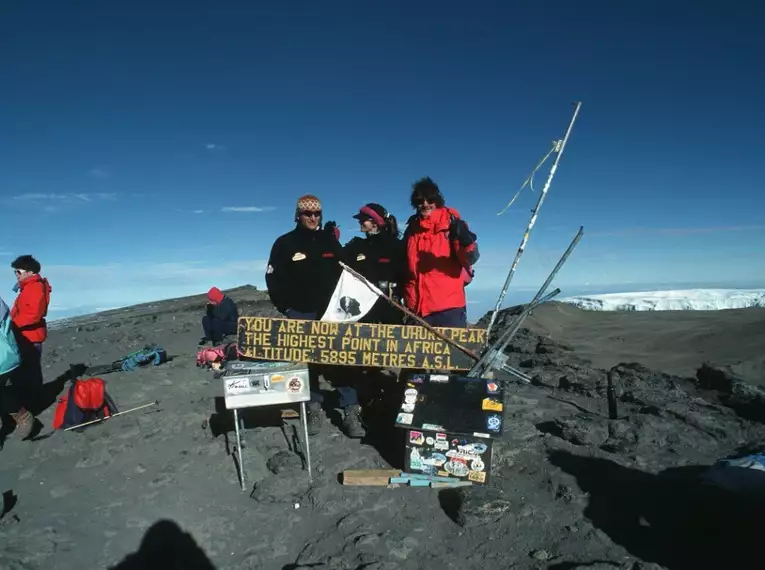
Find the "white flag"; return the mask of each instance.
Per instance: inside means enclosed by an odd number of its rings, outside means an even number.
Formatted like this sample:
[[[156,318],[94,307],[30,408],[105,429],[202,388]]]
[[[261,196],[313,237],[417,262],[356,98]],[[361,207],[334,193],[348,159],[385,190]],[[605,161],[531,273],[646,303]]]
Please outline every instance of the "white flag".
[[[372,309],[382,292],[370,283],[361,280],[344,267],[327,308],[321,320],[333,322],[355,322],[361,319]]]

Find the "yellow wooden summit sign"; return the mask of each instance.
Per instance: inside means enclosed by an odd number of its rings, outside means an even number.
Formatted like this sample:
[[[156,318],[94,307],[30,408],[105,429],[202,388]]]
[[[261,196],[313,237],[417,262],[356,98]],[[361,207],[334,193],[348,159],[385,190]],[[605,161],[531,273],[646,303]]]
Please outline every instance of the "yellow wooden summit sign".
[[[424,326],[362,323],[344,323],[265,317],[240,317],[238,323],[238,349],[242,356],[253,359],[353,366],[396,368],[432,368],[446,370],[466,370],[471,368],[475,361],[459,349],[435,335]],[[436,328],[444,336],[475,353],[480,353],[485,344],[486,329]]]

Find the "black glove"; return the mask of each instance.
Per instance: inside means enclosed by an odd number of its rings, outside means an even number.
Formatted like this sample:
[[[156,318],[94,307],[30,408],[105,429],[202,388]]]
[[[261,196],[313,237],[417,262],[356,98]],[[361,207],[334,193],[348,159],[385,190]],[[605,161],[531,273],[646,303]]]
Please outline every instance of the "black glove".
[[[327,221],[324,226],[324,231],[331,233],[335,238],[336,240],[340,241],[340,231],[335,221]]]
[[[450,224],[449,231],[449,239],[453,241],[457,240],[459,244],[464,247],[471,245],[476,241],[477,237],[475,234],[470,231],[467,225],[463,220],[453,217]]]

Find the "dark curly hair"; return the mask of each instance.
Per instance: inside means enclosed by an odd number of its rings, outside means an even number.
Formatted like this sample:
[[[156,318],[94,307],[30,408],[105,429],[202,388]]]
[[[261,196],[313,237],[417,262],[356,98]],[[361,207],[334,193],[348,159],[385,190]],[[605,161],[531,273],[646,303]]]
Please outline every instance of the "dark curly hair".
[[[41,264],[31,255],[23,255],[16,258],[11,264],[11,268],[18,270],[29,271],[33,273],[39,273],[41,269]]]
[[[436,204],[437,207],[442,207],[446,204],[444,198],[437,184],[429,177],[424,177],[414,183],[410,199],[410,203],[413,208],[417,209],[424,198],[429,202]]]

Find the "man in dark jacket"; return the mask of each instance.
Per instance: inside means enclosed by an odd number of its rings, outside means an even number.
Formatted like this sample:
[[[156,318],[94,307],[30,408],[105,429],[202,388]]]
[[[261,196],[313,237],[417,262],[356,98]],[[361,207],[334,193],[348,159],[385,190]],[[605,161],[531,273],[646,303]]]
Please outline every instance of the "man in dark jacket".
[[[342,271],[338,261],[342,260],[343,250],[334,224],[330,222],[322,229],[322,206],[320,200],[312,195],[304,195],[298,199],[295,212],[296,227],[291,231],[277,238],[271,249],[265,278],[269,296],[279,312],[288,318],[314,320],[322,318]],[[318,375],[316,367],[311,366],[311,400],[308,405],[307,421],[310,434],[315,435],[320,430],[322,421],[321,412],[322,395],[318,390]]]
[[[213,345],[217,345],[222,339],[226,335],[236,334],[237,330],[238,314],[238,310],[235,302],[216,287],[212,287],[209,291],[207,295],[209,301],[207,305],[207,314],[202,318],[202,323],[205,336],[200,341],[199,345],[202,346],[208,341],[212,341]]]

